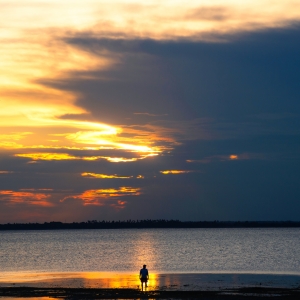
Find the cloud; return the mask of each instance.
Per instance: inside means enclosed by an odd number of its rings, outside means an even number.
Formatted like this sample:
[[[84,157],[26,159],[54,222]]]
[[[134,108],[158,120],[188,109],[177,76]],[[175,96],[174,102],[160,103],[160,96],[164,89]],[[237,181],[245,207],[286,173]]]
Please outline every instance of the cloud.
[[[129,196],[137,196],[141,194],[141,192],[139,188],[128,187],[124,186],[116,189],[114,188],[105,189],[91,190],[87,190],[80,194],[71,195],[67,196],[60,201],[63,202],[72,199],[78,199],[82,201],[84,205],[93,205],[100,206],[109,205],[119,209],[124,208],[127,202],[119,199],[115,200],[113,199],[117,198]]]
[[[113,163],[124,162],[132,162],[149,157],[158,155],[157,153],[153,153],[138,155],[137,157],[133,157],[129,158],[128,157],[99,156],[92,155],[88,156],[74,156],[67,153],[44,152],[40,152],[38,153],[30,153],[14,154],[14,156],[19,157],[29,158],[33,160],[33,161],[44,160],[52,161],[55,160],[83,160],[92,161],[99,160],[103,159]]]
[[[174,174],[184,174],[189,173],[194,171],[188,170],[162,170],[164,171],[160,171],[160,173],[165,175]]]
[[[111,175],[105,174],[100,174],[84,172],[84,173],[80,174],[84,177],[92,178],[109,179],[129,179],[133,177],[134,176],[123,176],[115,174]]]
[[[186,162],[191,163],[203,163],[203,164],[220,161],[220,162],[224,161],[235,160],[252,160],[263,159],[267,159],[267,155],[266,154],[252,153],[239,153],[239,154],[219,155],[217,155],[206,157],[202,159],[196,160],[186,160]]]
[[[0,190],[0,201],[6,202],[5,203],[5,205],[18,205],[20,204],[33,205],[35,206],[50,207],[54,205],[47,199],[49,199],[51,195],[47,193],[46,194],[44,190],[29,190],[31,191],[23,190],[18,191],[6,190]]]
[[[297,51],[300,47],[297,41],[298,27],[288,29],[259,32],[233,36],[231,43],[208,43],[183,40],[171,41],[159,41],[148,39],[137,39],[133,40],[100,38],[88,33],[80,33],[65,39],[68,44],[101,56],[104,50],[121,62],[111,70],[87,72],[87,80],[76,80],[76,71],[63,81],[50,83],[40,82],[55,88],[72,90],[81,94],[77,104],[92,112],[92,116],[117,125],[123,129],[122,136],[133,134],[131,137],[150,137],[154,143],[164,142],[172,147],[180,140],[188,139],[192,136],[197,139],[222,138],[230,138],[236,135],[268,133],[277,129],[272,123],[269,127],[267,118],[258,120],[255,115],[285,113],[291,112],[297,103],[299,91],[295,77],[298,68],[293,67],[296,61]],[[289,123],[292,118],[286,118],[279,123]],[[157,120],[146,119],[148,115],[156,116]],[[293,68],[293,72],[286,72],[286,68]],[[291,125],[288,130],[298,130]],[[289,88],[280,83],[288,82]],[[290,45],[282,49],[283,44]],[[141,116],[137,111],[144,111]],[[284,66],[279,62],[285,60]],[[281,99],[289,99],[286,103]]]
[[[192,9],[186,14],[185,19],[188,20],[201,20],[218,21],[223,23],[223,21],[230,18],[231,17],[230,15],[231,11],[225,6],[201,6],[201,7],[193,9]]]

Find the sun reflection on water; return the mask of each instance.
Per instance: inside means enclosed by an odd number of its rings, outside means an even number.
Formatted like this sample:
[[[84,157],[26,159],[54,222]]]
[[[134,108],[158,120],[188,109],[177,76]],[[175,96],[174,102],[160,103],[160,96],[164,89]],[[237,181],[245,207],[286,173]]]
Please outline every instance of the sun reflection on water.
[[[85,282],[84,286],[87,287],[94,283],[91,281],[100,282],[104,286],[108,288],[140,288],[141,285],[138,272],[135,274],[118,274],[106,272],[89,272],[87,273],[83,273],[82,275]],[[148,282],[148,289],[152,289],[158,285],[158,275],[154,273],[155,274],[151,274]]]
[[[136,274],[130,273],[97,272],[67,272],[55,273],[51,272],[45,273],[23,272],[5,272],[0,275],[0,286],[7,286],[11,285],[16,286],[26,286],[49,287],[59,286],[60,287],[101,288],[135,288],[140,289],[141,285],[139,277],[139,270],[137,270]],[[148,283],[148,289],[154,290],[159,285],[159,275],[155,273],[151,274]]]

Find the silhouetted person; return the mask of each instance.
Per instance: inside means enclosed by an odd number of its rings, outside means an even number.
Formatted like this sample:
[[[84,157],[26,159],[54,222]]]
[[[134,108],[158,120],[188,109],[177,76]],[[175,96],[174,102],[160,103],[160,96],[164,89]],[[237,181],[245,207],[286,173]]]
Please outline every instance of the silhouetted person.
[[[143,285],[145,282],[145,288],[147,288],[147,283],[149,278],[149,274],[147,268],[146,270],[146,265],[143,265],[143,267],[140,271],[140,275],[139,275],[141,283],[142,289],[143,291]]]

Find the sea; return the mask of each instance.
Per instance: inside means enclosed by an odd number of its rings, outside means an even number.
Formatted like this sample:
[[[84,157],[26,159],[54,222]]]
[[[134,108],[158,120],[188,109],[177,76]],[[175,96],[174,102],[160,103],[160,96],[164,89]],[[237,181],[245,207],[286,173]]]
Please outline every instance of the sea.
[[[110,229],[76,230],[14,231],[0,231],[0,267],[1,273],[0,282],[11,283],[20,282],[39,280],[47,281],[50,277],[57,278],[54,274],[62,274],[66,278],[75,278],[83,277],[93,279],[108,277],[128,278],[136,275],[145,263],[151,275],[157,279],[154,284],[159,285],[162,281],[158,280],[159,276],[171,278],[185,278],[194,282],[196,277],[207,278],[207,282],[214,278],[219,282],[227,273],[234,279],[239,274],[240,284],[248,278],[257,278],[256,283],[267,282],[271,275],[273,282],[277,278],[281,283],[283,277],[288,283],[292,280],[294,285],[300,284],[300,228],[257,228],[253,229],[245,228],[224,228],[212,229]],[[178,283],[187,286],[183,279]],[[130,281],[132,285],[138,283]]]

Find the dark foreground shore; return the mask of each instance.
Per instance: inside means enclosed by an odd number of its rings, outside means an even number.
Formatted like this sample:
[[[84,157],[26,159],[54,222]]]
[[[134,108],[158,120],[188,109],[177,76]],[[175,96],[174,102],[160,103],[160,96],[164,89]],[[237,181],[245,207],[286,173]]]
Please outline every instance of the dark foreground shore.
[[[174,291],[165,291],[159,290],[143,291],[136,289],[131,289],[121,288],[113,289],[81,288],[46,288],[24,287],[2,287],[0,290],[0,297],[11,298],[32,298],[45,297],[55,299],[89,299],[188,299],[217,300],[258,299],[300,299],[300,289],[258,287],[254,287],[233,289],[227,289],[216,291],[182,291],[178,290]]]

